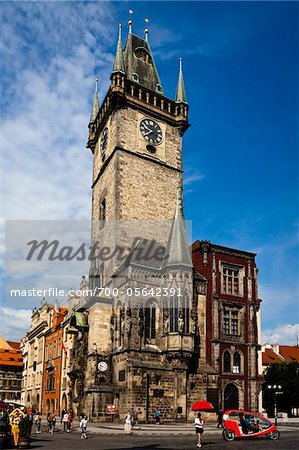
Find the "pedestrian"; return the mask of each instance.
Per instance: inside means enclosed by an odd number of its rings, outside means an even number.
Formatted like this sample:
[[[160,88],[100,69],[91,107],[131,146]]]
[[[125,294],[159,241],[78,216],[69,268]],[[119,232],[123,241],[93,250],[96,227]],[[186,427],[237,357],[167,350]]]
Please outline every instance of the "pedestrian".
[[[217,415],[218,419],[217,428],[222,427],[222,428],[224,427],[223,422],[223,412],[222,410],[218,410]]]
[[[62,419],[63,427],[63,431],[65,432],[67,431],[68,415],[67,411],[65,411]]]
[[[200,448],[202,447],[201,440],[202,442],[202,435],[204,431],[204,420],[200,412],[198,412],[197,416],[194,423],[197,437],[197,442],[196,446]]]
[[[160,425],[161,423],[161,421],[160,412],[158,408],[156,408],[155,413],[155,423]]]
[[[52,419],[52,426],[51,431],[53,435],[55,431],[56,419],[55,414],[53,414]]]
[[[125,433],[127,434],[131,434],[132,428],[132,416],[130,412],[131,411],[129,411],[126,416],[125,419]]]
[[[51,431],[52,427],[52,416],[50,412],[47,415],[47,432],[49,433]]]
[[[81,435],[81,439],[87,439],[87,433],[86,435],[88,420],[86,415],[81,419],[80,423]]]
[[[18,408],[11,413],[10,414],[10,419],[11,431],[13,435],[13,438],[15,447],[18,447],[20,432],[19,424],[22,418],[23,418],[22,413]]]
[[[41,434],[41,417],[39,412],[37,412],[35,416],[35,422],[36,430],[36,434]]]
[[[63,422],[63,418],[65,413],[66,413],[65,409],[62,409],[61,414],[60,421],[61,425]]]
[[[69,410],[67,414],[67,432],[70,432],[71,431],[72,417],[70,410]]]

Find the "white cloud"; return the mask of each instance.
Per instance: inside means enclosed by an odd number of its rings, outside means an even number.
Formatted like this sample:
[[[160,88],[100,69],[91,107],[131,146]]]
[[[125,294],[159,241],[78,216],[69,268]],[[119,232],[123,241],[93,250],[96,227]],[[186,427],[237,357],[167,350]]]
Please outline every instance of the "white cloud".
[[[262,337],[263,343],[267,343],[274,344],[278,343],[282,345],[298,345],[299,331],[299,323],[295,324],[282,324],[277,326],[272,329],[267,329],[263,330]]]
[[[0,307],[1,325],[1,336],[8,340],[15,341],[19,341],[26,333],[29,329],[32,310],[22,309],[14,309],[7,307]]]

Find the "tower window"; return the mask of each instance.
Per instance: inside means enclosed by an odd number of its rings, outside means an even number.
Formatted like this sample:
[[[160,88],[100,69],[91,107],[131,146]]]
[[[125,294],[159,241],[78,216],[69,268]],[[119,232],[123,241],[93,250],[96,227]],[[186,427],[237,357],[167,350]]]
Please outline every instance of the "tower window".
[[[138,83],[139,83],[140,79],[139,75],[137,73],[133,73],[132,76],[133,81],[134,81]]]
[[[162,93],[162,86],[159,84],[157,84],[156,88],[157,92]]]
[[[104,227],[106,218],[106,201],[104,198],[100,204],[99,211],[100,228],[102,229]]]
[[[178,332],[178,320],[179,316],[178,299],[177,297],[171,297],[170,302],[170,332]]]
[[[189,316],[190,312],[189,303],[189,297],[184,297],[182,303],[182,313],[184,324],[184,328],[183,332],[185,333],[189,333]]]
[[[154,302],[151,302],[145,309],[145,315],[144,313],[145,321],[145,338],[150,339],[155,339],[156,335],[156,306]]]

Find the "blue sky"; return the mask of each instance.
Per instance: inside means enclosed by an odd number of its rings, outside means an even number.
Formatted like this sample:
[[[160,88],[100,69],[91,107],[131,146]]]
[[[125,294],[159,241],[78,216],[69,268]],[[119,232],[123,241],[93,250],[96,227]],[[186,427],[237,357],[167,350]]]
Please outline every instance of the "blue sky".
[[[5,219],[90,219],[91,154],[85,148],[94,80],[98,76],[101,98],[107,90],[115,49],[118,23],[122,23],[126,32],[129,8],[133,7],[133,29],[136,34],[144,33],[144,18],[149,17],[150,41],[164,89],[169,97],[173,97],[176,89],[179,56],[183,57],[184,78],[190,109],[191,127],[184,137],[185,201],[185,217],[193,220],[193,239],[209,239],[215,243],[256,252],[260,275],[260,296],[263,300],[263,331],[265,340],[293,343],[298,332],[298,152],[298,4],[294,2],[40,2],[32,3],[2,2],[1,50],[2,56],[2,142],[4,213]],[[17,313],[4,299],[2,309],[6,325],[0,333],[12,338],[19,338],[28,323],[29,311],[20,309]],[[19,317],[18,326],[15,320],[16,313]]]

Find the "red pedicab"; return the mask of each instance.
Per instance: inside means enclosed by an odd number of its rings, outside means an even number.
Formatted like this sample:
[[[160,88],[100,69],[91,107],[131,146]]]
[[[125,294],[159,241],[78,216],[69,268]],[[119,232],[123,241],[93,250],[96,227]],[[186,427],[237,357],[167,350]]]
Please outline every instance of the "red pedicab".
[[[223,423],[224,425],[223,436],[226,441],[232,441],[236,438],[243,438],[260,437],[265,436],[275,440],[279,439],[280,433],[277,429],[276,425],[267,418],[259,414],[254,413],[242,410],[228,410],[223,415]]]

